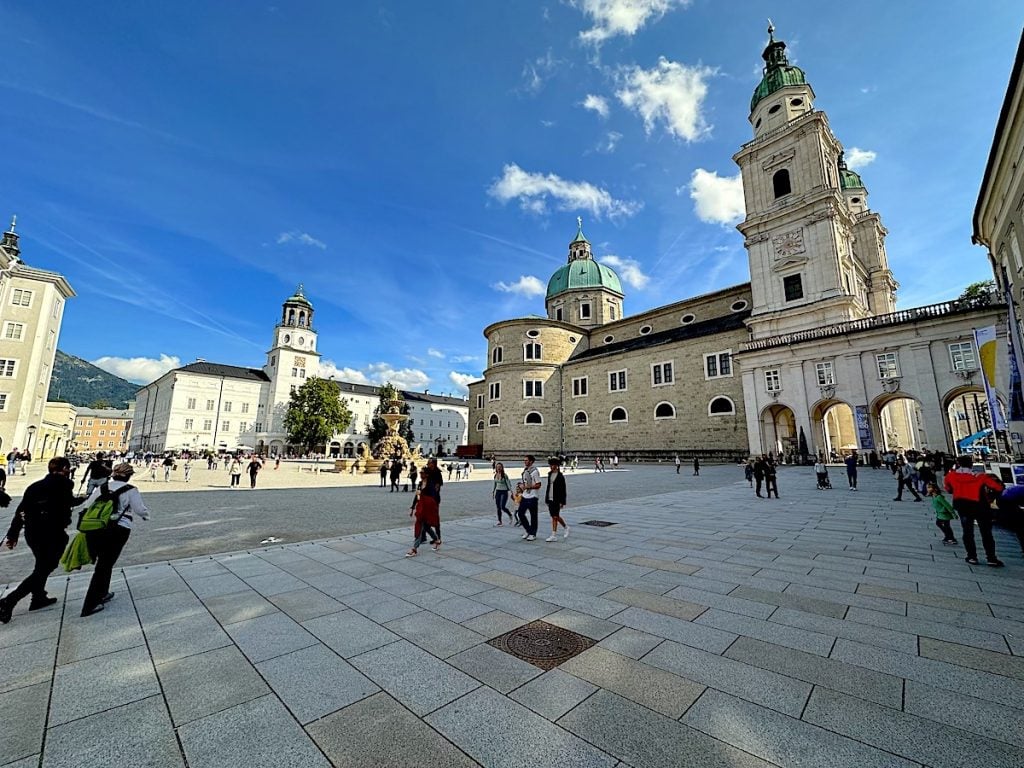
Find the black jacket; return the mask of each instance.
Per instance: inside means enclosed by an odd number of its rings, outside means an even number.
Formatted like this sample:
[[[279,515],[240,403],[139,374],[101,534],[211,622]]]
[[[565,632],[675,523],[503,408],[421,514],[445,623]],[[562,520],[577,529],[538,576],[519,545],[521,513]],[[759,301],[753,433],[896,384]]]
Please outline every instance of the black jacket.
[[[563,473],[559,471],[552,484],[552,473],[548,474],[548,482],[545,497],[546,503],[553,503],[560,506],[567,503],[567,494],[565,478]]]
[[[28,486],[14,514],[6,537],[10,541],[16,541],[23,527],[37,533],[62,532],[71,524],[71,508],[81,502],[83,498],[74,496],[74,482],[64,475],[53,473]]]

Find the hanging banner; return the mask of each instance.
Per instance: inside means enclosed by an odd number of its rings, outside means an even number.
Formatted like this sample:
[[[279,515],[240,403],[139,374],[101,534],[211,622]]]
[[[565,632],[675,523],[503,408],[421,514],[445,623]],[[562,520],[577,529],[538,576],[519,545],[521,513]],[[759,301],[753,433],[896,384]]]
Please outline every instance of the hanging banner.
[[[1007,425],[995,394],[997,349],[996,329],[994,325],[974,330],[976,345],[978,349],[981,372],[993,428],[998,431],[1006,431]]]
[[[867,405],[859,405],[855,407],[855,419],[859,443],[861,450],[869,451],[875,449],[875,445],[870,423],[870,413]]]
[[[1020,350],[1019,343],[1015,341],[1015,336],[1019,336],[1019,327],[1011,292],[1007,290],[1004,295],[1008,310],[1008,319],[1007,350],[1009,365],[1009,421],[1024,421],[1024,392],[1022,392],[1022,385],[1018,354]]]

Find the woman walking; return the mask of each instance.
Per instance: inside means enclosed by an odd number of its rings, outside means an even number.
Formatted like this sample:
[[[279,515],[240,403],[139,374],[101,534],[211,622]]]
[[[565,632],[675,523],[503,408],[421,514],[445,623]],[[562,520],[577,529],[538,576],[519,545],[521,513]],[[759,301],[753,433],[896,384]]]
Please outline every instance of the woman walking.
[[[509,516],[510,522],[513,517],[507,506],[508,497],[511,491],[511,482],[506,474],[502,462],[495,463],[492,493],[495,502],[497,515],[497,528],[503,525],[502,511]]]
[[[410,511],[410,516],[414,516],[414,542],[411,549],[406,553],[405,557],[415,557],[418,553],[418,549],[429,536],[435,553],[439,550],[441,543],[437,530],[439,526],[439,506],[433,490],[429,472],[425,467],[420,473],[420,483]]]
[[[247,467],[248,473],[250,477],[251,489],[256,489],[257,476],[263,465],[259,458],[257,456],[253,455],[250,462]]]
[[[191,457],[187,457],[184,462],[184,481],[186,484],[190,483],[192,468],[192,461]]]
[[[234,488],[239,486],[241,474],[242,474],[242,466],[240,460],[236,457],[232,459],[232,460],[229,466],[230,483],[230,487]]]
[[[560,460],[556,457],[551,457],[549,461],[549,472],[545,500],[551,519],[551,525],[552,531],[551,536],[546,539],[547,543],[557,541],[557,528],[560,523],[564,530],[563,539],[568,538],[569,528],[561,516],[561,511],[567,504],[567,494],[564,476],[560,470]]]

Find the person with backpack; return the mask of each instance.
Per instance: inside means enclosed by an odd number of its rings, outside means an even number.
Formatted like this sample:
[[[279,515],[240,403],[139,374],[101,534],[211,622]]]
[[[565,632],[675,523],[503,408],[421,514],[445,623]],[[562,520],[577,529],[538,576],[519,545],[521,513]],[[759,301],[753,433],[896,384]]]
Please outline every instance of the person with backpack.
[[[57,567],[69,538],[65,530],[71,521],[71,509],[82,499],[74,495],[74,485],[70,478],[70,463],[66,457],[55,457],[48,462],[48,475],[28,486],[16,510],[5,538],[6,547],[12,551],[17,544],[20,533],[24,527],[26,541],[35,559],[33,570],[13,591],[0,600],[0,623],[6,624],[11,620],[14,607],[25,596],[31,594],[30,611],[38,610],[57,603],[57,598],[46,594],[46,580]]]
[[[120,463],[113,468],[110,480],[95,490],[82,504],[83,512],[79,527],[85,533],[89,552],[96,564],[83,604],[81,616],[86,617],[103,610],[104,604],[115,596],[109,589],[113,568],[131,533],[134,517],[149,520],[149,512],[138,489],[128,483],[134,471],[131,463]]]

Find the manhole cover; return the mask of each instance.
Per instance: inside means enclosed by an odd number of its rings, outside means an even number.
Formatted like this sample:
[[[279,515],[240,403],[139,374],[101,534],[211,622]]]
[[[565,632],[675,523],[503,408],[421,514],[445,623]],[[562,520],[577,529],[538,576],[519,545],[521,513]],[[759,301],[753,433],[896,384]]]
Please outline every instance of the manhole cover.
[[[581,523],[584,525],[599,527],[608,527],[617,524],[609,521],[595,520],[591,520]]]
[[[545,670],[549,670],[578,655],[595,644],[594,640],[566,629],[538,620],[488,641],[490,645]]]

